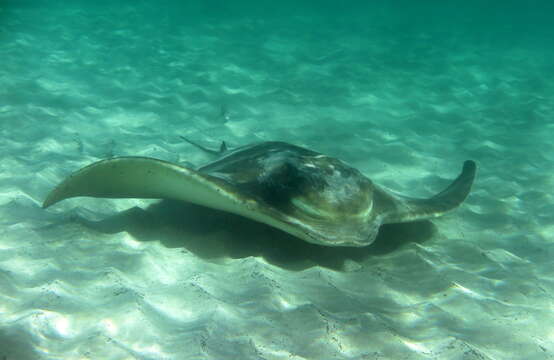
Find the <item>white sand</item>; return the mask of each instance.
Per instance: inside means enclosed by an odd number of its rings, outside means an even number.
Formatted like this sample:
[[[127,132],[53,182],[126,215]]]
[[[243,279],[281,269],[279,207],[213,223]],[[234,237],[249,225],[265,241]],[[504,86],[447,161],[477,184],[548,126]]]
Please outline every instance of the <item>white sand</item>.
[[[464,41],[463,33],[453,33],[451,41],[436,40],[433,34],[394,34],[378,26],[361,27],[356,36],[344,29],[313,26],[310,19],[300,17],[281,21],[241,20],[172,28],[154,26],[130,9],[121,9],[119,15],[43,9],[12,10],[2,16],[0,58],[0,359],[554,359],[553,266],[554,251],[553,144],[554,85],[544,74],[553,58],[545,50],[520,42],[505,47]],[[127,231],[110,234],[98,232],[75,220],[107,220],[134,206],[145,208],[154,201],[136,200],[71,199],[46,210],[39,208],[48,191],[72,171],[110,155],[139,155],[202,165],[210,158],[179,139],[181,134],[216,148],[223,139],[232,147],[262,140],[285,140],[349,161],[376,182],[408,195],[428,196],[442,189],[457,175],[465,158],[477,160],[480,172],[473,191],[464,206],[445,217],[423,225],[389,228],[380,239],[382,249],[340,250],[312,247],[254,223],[197,209],[168,212],[176,219],[166,223],[162,212],[129,222],[116,218],[115,224]],[[402,242],[401,246],[387,251],[386,241]],[[286,31],[291,24],[306,31]],[[228,121],[219,116],[224,105]]]

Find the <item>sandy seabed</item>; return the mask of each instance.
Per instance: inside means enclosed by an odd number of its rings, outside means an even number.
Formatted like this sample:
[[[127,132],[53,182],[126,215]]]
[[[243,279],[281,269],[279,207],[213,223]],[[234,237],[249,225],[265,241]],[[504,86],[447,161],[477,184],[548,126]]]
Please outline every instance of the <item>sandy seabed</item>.
[[[423,32],[399,36],[380,26],[360,27],[359,32],[313,26],[314,19],[300,17],[285,20],[298,30],[289,30],[278,20],[242,20],[179,27],[161,18],[162,27],[152,25],[132,9],[121,8],[114,14],[59,9],[40,17],[31,9],[14,10],[2,18],[0,51],[0,335],[0,359],[554,359],[553,264],[554,255],[553,146],[554,85],[544,75],[552,66],[553,52],[530,46],[464,42],[463,33],[439,39]],[[478,178],[467,203],[451,214],[431,222],[385,226],[374,245],[360,250],[316,247],[242,218],[183,204],[145,200],[70,199],[44,211],[40,206],[47,193],[70,172],[102,158],[123,155],[148,156],[196,166],[212,159],[180,139],[180,134],[217,149],[222,139],[232,147],[257,141],[280,140],[302,145],[344,160],[378,183],[406,195],[427,197],[445,187],[458,173],[465,158],[479,162]]]

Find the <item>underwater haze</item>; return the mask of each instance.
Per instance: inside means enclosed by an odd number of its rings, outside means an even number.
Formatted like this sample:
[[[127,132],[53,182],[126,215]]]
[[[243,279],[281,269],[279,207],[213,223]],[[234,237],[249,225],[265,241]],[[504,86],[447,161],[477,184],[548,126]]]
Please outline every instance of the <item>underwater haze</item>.
[[[3,0],[0,9],[0,360],[92,359],[243,359],[406,359],[554,359],[554,25],[554,2],[546,1],[168,1],[57,1]],[[361,248],[338,248],[313,245],[251,220],[183,203],[156,200],[75,198],[41,209],[48,192],[75,170],[99,160],[117,156],[148,156],[188,166],[202,166],[215,158],[182,140],[182,136],[217,150],[223,140],[232,148],[260,141],[282,140],[342,159],[384,187],[409,196],[428,197],[447,187],[467,158],[478,162],[478,175],[470,195],[459,209],[431,221],[383,226],[374,244]]]

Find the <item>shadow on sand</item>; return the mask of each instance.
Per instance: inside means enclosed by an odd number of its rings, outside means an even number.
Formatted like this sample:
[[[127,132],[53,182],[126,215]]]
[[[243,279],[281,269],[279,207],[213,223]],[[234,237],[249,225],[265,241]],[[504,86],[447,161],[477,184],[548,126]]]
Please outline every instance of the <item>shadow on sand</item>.
[[[183,247],[204,259],[233,258],[243,258],[251,256],[262,257],[268,262],[289,270],[300,270],[315,266],[320,266],[340,271],[348,259],[359,262],[369,257],[390,253],[406,243],[413,242],[421,243],[432,237],[436,230],[434,225],[429,220],[402,224],[383,225],[375,242],[369,246],[361,248],[343,247],[328,247],[311,244],[268,226],[239,216],[182,202],[164,200],[145,209],[135,207],[100,221],[90,221],[78,216],[72,219],[92,230],[107,234],[126,231],[139,241],[158,241],[170,248]]]

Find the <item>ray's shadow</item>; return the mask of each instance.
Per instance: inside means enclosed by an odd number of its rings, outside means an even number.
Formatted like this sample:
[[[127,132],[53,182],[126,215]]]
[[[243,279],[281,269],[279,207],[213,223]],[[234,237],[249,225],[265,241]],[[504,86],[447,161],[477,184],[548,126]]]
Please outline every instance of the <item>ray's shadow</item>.
[[[429,221],[423,221],[401,224],[382,225],[375,243],[363,248],[341,247],[328,247],[311,244],[269,226],[232,214],[177,201],[163,200],[144,209],[135,207],[100,221],[92,221],[79,217],[73,218],[88,228],[102,233],[109,234],[125,231],[139,241],[161,241],[163,245],[172,248],[183,247],[202,258],[214,260],[226,257],[235,258],[243,258],[251,256],[263,257],[269,263],[291,270],[300,270],[315,266],[320,266],[336,270],[342,270],[347,259],[360,262],[369,257],[387,254],[397,249],[405,243],[414,242],[420,243],[432,237],[436,230],[435,226]]]

